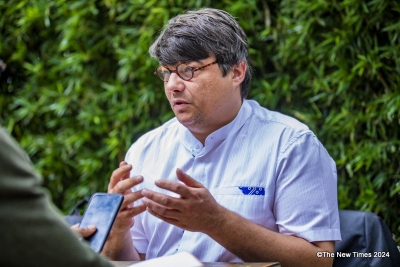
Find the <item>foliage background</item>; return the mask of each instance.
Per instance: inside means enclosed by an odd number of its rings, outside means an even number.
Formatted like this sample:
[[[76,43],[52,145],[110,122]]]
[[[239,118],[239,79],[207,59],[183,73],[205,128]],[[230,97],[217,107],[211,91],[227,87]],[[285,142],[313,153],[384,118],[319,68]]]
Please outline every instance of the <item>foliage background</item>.
[[[339,182],[339,204],[341,209],[354,209],[371,211],[383,217],[400,243],[400,219],[398,212],[400,197],[400,143],[399,139],[400,113],[400,5],[397,1],[381,0],[362,1],[358,0],[329,1],[309,0],[249,0],[245,1],[169,0],[12,0],[8,1],[0,0],[0,56],[9,66],[0,79],[0,123],[8,129],[29,154],[57,206],[66,214],[82,198],[98,191],[105,191],[111,173],[118,165],[129,147],[140,135],[164,122],[173,116],[163,94],[162,83],[151,74],[158,63],[149,57],[147,49],[167,20],[185,10],[209,7],[224,9],[234,15],[248,34],[254,76],[249,98],[258,100],[265,107],[291,115],[306,123],[317,135],[337,163]]]

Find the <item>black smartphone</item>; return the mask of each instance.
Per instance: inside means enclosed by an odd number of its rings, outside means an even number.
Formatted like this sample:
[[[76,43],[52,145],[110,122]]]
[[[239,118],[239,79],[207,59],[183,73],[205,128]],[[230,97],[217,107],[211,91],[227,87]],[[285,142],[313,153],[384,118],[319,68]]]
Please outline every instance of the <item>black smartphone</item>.
[[[79,226],[81,228],[94,224],[97,228],[95,233],[89,237],[85,239],[89,242],[90,246],[96,253],[100,253],[103,247],[118,212],[123,201],[123,195],[119,194],[95,193],[91,198],[83,215],[82,221]]]

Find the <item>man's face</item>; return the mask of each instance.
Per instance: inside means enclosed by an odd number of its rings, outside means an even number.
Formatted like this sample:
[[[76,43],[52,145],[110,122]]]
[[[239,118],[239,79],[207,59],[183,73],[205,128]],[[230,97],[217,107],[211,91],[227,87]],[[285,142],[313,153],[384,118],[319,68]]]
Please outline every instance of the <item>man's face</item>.
[[[178,120],[192,132],[201,133],[209,132],[210,133],[230,122],[237,113],[233,114],[239,102],[239,108],[241,103],[240,87],[234,77],[234,71],[230,70],[224,78],[218,64],[214,64],[194,72],[193,78],[188,81],[181,79],[176,73],[172,73],[168,81],[164,83],[165,92],[174,113]],[[195,69],[211,63],[215,61],[215,55],[203,60],[190,62],[185,62],[185,64]],[[173,71],[177,67],[176,66],[166,66]]]

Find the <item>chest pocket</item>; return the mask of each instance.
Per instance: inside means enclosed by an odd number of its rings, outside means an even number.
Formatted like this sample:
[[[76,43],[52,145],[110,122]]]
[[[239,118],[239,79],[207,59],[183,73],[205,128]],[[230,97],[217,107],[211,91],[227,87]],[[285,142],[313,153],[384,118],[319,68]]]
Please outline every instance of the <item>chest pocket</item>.
[[[269,199],[264,187],[242,186],[231,186],[227,187],[220,187],[217,192],[216,196],[216,200],[219,204],[232,211],[240,215],[248,220],[260,225],[265,225],[268,215],[268,206],[269,208],[268,199]]]

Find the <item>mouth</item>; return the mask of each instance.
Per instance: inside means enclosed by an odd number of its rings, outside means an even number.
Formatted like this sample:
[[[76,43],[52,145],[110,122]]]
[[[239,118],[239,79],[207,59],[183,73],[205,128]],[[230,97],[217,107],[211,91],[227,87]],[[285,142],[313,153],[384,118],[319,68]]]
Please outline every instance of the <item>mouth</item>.
[[[177,99],[179,100],[175,100],[172,102],[173,106],[178,106],[190,104],[186,101],[182,100]]]

